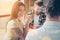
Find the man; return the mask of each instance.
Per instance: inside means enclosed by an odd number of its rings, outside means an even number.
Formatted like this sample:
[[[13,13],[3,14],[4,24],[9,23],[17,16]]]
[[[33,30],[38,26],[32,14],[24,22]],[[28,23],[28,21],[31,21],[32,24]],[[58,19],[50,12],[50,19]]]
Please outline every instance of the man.
[[[34,17],[32,22],[36,28],[39,28],[42,24],[43,26],[43,24],[45,21],[45,17],[46,17],[42,11],[43,7],[43,2],[41,0],[39,1],[35,1],[34,6],[34,13],[33,17]]]
[[[47,8],[46,11],[46,13],[45,13],[47,17],[46,20],[46,21],[42,27],[38,29],[36,29],[32,31],[30,31],[27,35],[25,40],[60,40],[60,0],[49,0],[49,2],[46,8]]]

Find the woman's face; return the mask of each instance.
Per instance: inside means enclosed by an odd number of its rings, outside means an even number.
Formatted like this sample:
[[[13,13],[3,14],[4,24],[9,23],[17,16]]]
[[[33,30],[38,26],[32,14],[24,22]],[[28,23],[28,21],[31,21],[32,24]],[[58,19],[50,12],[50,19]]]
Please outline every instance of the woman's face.
[[[23,5],[19,7],[18,10],[18,17],[22,17],[25,13],[25,7]]]

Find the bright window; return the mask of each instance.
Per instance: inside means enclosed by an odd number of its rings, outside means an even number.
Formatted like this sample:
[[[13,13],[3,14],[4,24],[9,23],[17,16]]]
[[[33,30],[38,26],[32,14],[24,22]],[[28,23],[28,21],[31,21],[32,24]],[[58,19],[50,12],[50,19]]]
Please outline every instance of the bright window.
[[[11,12],[12,7],[14,2],[18,0],[0,0],[0,15],[10,14]]]

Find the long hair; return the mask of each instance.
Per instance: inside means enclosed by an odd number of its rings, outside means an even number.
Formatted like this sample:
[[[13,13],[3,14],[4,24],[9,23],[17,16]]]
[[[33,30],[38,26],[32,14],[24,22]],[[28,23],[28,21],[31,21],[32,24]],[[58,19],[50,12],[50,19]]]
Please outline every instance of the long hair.
[[[10,21],[12,19],[16,19],[18,15],[18,9],[20,6],[24,6],[25,8],[25,6],[22,2],[18,1],[16,1],[13,6],[12,9],[12,11],[10,17]]]

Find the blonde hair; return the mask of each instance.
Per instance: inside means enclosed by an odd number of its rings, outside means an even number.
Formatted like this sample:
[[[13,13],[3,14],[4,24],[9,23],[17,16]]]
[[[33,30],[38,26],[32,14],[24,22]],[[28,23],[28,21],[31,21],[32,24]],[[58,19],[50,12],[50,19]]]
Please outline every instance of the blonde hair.
[[[16,1],[13,6],[12,9],[12,11],[10,17],[10,21],[12,19],[16,19],[18,15],[18,9],[20,6],[24,6],[25,8],[25,6],[22,2],[18,1]]]

